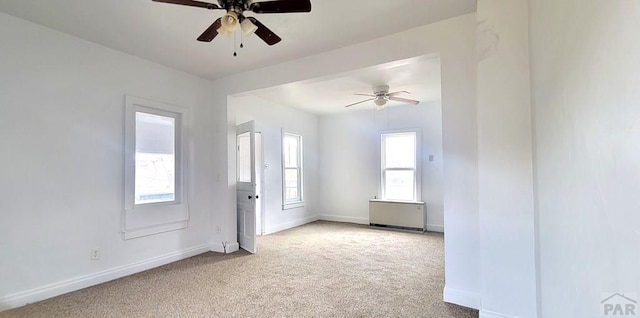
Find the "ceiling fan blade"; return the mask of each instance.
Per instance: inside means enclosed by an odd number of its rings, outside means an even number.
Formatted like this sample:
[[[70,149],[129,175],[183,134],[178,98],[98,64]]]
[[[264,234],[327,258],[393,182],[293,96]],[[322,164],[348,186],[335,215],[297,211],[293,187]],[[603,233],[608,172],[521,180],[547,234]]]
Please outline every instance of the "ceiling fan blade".
[[[369,99],[355,103],[345,106],[345,107],[349,107],[357,105],[363,103],[375,100],[375,98],[371,98],[373,99]]]
[[[220,5],[215,4],[198,1],[186,0],[153,0],[151,1],[158,2],[167,3],[181,5],[191,6],[204,8],[212,10],[215,9],[224,9],[219,6]]]
[[[376,95],[368,94],[353,94],[356,95],[361,96],[376,97]]]
[[[407,99],[403,98],[394,97],[390,96],[389,99],[390,100],[396,101],[409,104],[418,105],[420,102],[416,100]]]
[[[406,91],[398,91],[396,92],[389,93],[386,95],[390,97],[395,96],[401,94],[411,94],[410,92]]]
[[[281,13],[304,12],[311,12],[311,4],[310,0],[277,0],[275,1],[255,2],[250,5],[250,10],[256,13]]]
[[[253,24],[257,26],[257,31],[256,29],[255,34],[259,37],[266,43],[271,46],[281,41],[281,38],[274,33],[260,22],[256,19],[252,17],[248,17],[247,19],[249,19]]]
[[[221,18],[218,18],[215,22],[200,35],[197,39],[198,41],[205,42],[211,42],[218,34],[217,30],[221,27]]]

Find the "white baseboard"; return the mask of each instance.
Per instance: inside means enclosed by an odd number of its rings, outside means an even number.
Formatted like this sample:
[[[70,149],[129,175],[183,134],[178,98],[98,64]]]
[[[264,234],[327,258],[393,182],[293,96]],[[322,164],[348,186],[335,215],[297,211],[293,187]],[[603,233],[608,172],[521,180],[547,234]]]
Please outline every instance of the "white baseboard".
[[[19,307],[74,291],[103,283],[144,271],[204,253],[210,250],[209,245],[202,245],[167,254],[142,261],[119,267],[54,283],[28,290],[0,297],[0,311],[6,310]]]
[[[309,223],[314,222],[318,220],[318,216],[311,216],[307,217],[288,222],[269,227],[265,229],[264,234],[265,235],[276,233],[282,231],[299,226]]]
[[[479,310],[481,305],[481,296],[477,293],[455,289],[445,286],[443,293],[443,298],[444,302],[458,305]]]
[[[225,249],[221,242],[217,242],[219,243],[212,243],[210,247],[211,252],[225,253]],[[239,243],[237,242],[232,242],[227,244],[226,248],[226,252],[227,254],[235,252],[239,250]]]
[[[479,314],[479,318],[515,318],[515,317],[504,315],[499,313],[486,310],[480,310]]]
[[[426,226],[426,230],[432,232],[437,232],[444,233],[444,226],[442,225],[435,225],[427,224]]]
[[[336,215],[330,215],[324,214],[319,216],[319,220],[322,220],[336,222],[349,223],[362,224],[369,225],[369,219],[367,218],[348,217],[344,216]]]

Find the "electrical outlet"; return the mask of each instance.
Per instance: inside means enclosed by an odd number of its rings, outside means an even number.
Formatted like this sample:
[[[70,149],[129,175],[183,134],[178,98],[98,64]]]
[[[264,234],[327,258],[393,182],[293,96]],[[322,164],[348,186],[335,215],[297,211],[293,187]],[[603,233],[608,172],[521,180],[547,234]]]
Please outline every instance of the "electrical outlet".
[[[91,252],[91,260],[99,260],[100,258],[100,250],[98,249],[92,249]]]
[[[221,233],[221,229],[220,226],[217,226],[216,229],[216,233],[219,234]]]

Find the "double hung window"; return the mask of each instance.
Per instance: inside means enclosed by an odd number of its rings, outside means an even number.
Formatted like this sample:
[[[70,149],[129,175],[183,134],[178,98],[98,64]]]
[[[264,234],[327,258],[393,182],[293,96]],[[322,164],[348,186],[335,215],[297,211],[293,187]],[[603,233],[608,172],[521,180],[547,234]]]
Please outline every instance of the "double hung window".
[[[282,148],[283,146],[283,209],[298,207],[302,206],[303,202],[303,171],[302,148],[303,150],[302,136],[290,133],[283,133]]]
[[[381,199],[386,200],[417,201],[417,181],[418,177],[417,172],[417,132],[411,132],[385,133],[381,134]]]

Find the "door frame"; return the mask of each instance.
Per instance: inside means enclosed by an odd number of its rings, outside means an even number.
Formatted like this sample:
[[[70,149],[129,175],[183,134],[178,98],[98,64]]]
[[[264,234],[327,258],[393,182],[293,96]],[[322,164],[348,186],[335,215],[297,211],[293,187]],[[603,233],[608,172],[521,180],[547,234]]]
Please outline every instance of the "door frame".
[[[265,192],[265,174],[264,151],[264,135],[262,131],[257,130],[255,131],[256,141],[258,136],[260,140],[259,150],[257,146],[255,151],[260,153],[260,159],[258,163],[257,158],[255,164],[256,174],[260,173],[261,177],[260,180],[260,184],[257,184],[256,189],[256,194],[259,194],[260,206],[259,211],[256,211],[256,218],[259,212],[260,216],[260,231],[257,231],[256,234],[261,236],[265,234],[265,226],[266,222],[265,219],[266,215],[265,200],[266,196]]]

